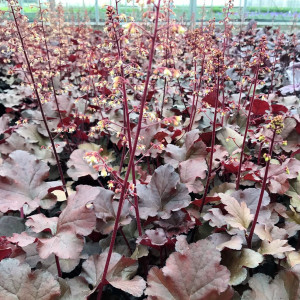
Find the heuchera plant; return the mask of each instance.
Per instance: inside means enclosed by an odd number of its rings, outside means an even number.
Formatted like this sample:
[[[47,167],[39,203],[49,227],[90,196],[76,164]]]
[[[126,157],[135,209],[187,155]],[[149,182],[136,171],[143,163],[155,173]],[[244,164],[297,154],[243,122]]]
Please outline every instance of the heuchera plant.
[[[224,21],[217,25],[214,19],[189,29],[175,19],[172,0],[135,1],[141,8],[142,22],[137,22],[119,11],[119,0],[107,7],[105,24],[98,29],[92,28],[87,20],[66,22],[62,5],[51,11],[46,4],[38,2],[36,20],[30,24],[17,1],[7,0],[9,11],[1,11],[0,79],[0,299],[38,300],[131,299],[167,300],[300,299],[300,187],[299,48],[299,34],[270,27],[257,28],[254,22],[234,28],[230,19],[234,2],[229,0],[224,9]]]

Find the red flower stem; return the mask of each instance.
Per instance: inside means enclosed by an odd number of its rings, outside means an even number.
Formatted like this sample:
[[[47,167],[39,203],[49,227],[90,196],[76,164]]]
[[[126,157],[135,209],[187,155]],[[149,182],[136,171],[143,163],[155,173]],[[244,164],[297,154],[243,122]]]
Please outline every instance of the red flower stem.
[[[275,59],[274,57],[275,61],[273,63],[272,69],[271,84],[271,85],[268,91],[267,99],[269,99],[270,92],[271,93],[273,93],[273,85],[274,77],[275,69],[276,59],[277,59],[275,55]]]
[[[197,64],[196,60],[195,59],[194,66],[194,82],[193,93],[193,97],[191,113],[191,118],[193,118],[194,112],[194,108],[195,104],[196,94],[197,80],[196,76]],[[192,127],[192,119],[190,119],[190,123],[189,124],[187,132],[191,131]]]
[[[55,255],[55,260],[57,268],[59,278],[60,277],[62,277],[62,273],[59,261],[59,257],[58,259],[57,255]]]
[[[204,68],[204,63],[206,55],[206,53],[204,52],[202,61],[201,66],[201,72],[199,80],[199,82],[197,90],[200,91],[200,90],[202,83],[202,79]],[[194,121],[195,121],[195,119],[197,111],[198,104],[199,98],[199,93],[198,91],[196,98],[195,108],[192,118],[190,122],[191,123],[190,127],[190,131],[192,129]],[[207,40],[206,38],[205,47],[206,49]]]
[[[202,198],[202,202],[200,208],[200,213],[202,212],[205,202],[208,192],[208,190],[211,178],[213,161],[214,148],[215,144],[216,130],[217,116],[219,92],[219,85],[220,81],[219,74],[219,56],[218,58],[218,66],[217,85],[217,91],[215,101],[215,107],[213,125],[212,137],[211,146],[211,153],[210,157],[208,173],[204,193]]]
[[[193,113],[190,117],[189,131],[192,130],[193,124],[194,123],[197,111],[198,104],[199,98],[199,92],[201,88],[202,84],[202,79],[204,72],[204,64],[206,56],[206,52],[204,50],[201,64],[201,73],[199,79],[198,87],[194,88],[194,92],[196,89],[198,92],[196,97],[195,110],[190,113]],[[204,49],[208,48],[207,47],[208,40],[207,36],[205,40]],[[203,29],[201,26],[201,28],[203,34]],[[193,106],[194,104],[194,98],[193,100]],[[210,31],[210,26],[209,29]],[[203,19],[202,20],[203,22]],[[202,25],[203,27],[203,24]],[[196,84],[197,86],[197,83]]]
[[[160,117],[163,118],[163,112],[164,102],[166,91],[167,80],[165,76],[164,80],[164,84],[163,93],[161,106],[160,113]]]
[[[191,118],[190,114],[187,108],[187,105],[185,101],[184,96],[182,97],[182,101],[185,107],[185,109],[190,118]],[[180,95],[182,95],[182,92],[181,92],[183,89],[181,86],[179,79],[177,77],[177,81],[179,88]]]
[[[123,66],[122,64],[120,68],[122,79],[123,77],[122,84],[123,101],[124,115],[124,122],[127,127],[127,136],[129,147],[129,155],[131,155],[132,151],[132,142],[131,133],[130,122],[128,104],[127,94],[126,91],[125,78]],[[140,237],[142,234],[142,230],[140,218],[139,213],[138,202],[138,198],[136,192],[136,181],[135,166],[133,163],[131,166],[132,175],[132,179],[134,186],[134,201],[135,205],[134,207],[136,216],[137,226],[138,232]],[[119,44],[119,39],[118,39],[116,31],[115,26],[113,26],[115,35],[114,34],[118,53],[118,60],[122,62],[121,49],[121,44]],[[117,0],[116,2],[116,9],[118,13],[118,11]],[[123,161],[120,161],[123,163],[124,159]]]
[[[50,131],[44,111],[42,105],[39,94],[37,90],[36,85],[31,67],[27,54],[24,42],[20,32],[19,26],[13,7],[10,5],[14,20],[18,34],[22,47],[22,48],[27,65],[30,76],[33,86],[33,87],[37,100],[42,116],[45,126],[47,132],[52,146],[53,151],[56,161],[58,169],[63,186],[65,195],[67,199],[68,197],[68,193],[66,187],[65,179],[64,178],[62,169],[57,152],[55,146],[55,144]]]
[[[20,212],[20,218],[24,219],[25,218],[24,211],[23,207],[21,207]]]
[[[154,33],[152,37],[152,43],[150,52],[149,57],[149,62],[147,72],[147,76],[145,82],[145,86],[143,94],[141,101],[140,110],[137,128],[136,134],[133,145],[127,170],[125,176],[121,193],[113,231],[111,240],[106,261],[103,272],[101,281],[98,286],[98,291],[97,300],[101,300],[104,285],[107,283],[106,278],[110,261],[112,254],[121,215],[123,203],[124,203],[124,199],[125,193],[127,189],[127,185],[132,166],[134,162],[135,152],[137,147],[139,135],[140,134],[143,117],[143,111],[145,106],[148,89],[151,73],[153,59],[154,55],[155,47],[155,43],[157,35],[158,24],[158,20],[160,4],[160,0],[158,0],[158,4],[155,5],[156,11],[155,25],[154,29]]]
[[[227,23],[229,19],[230,6],[228,6],[228,7],[225,18],[224,19],[224,31],[223,50],[223,66],[225,66],[225,58],[227,46],[228,37],[227,39],[228,30]],[[225,105],[225,74],[223,71],[222,76],[222,112],[224,111]],[[224,116],[222,113],[221,121],[221,125],[223,126],[224,120]]]
[[[139,160],[134,163],[136,166],[146,155],[150,153],[151,149],[153,148],[155,144],[153,144],[142,156],[142,157],[138,159]],[[148,157],[149,159],[149,156]]]
[[[247,243],[249,249],[250,248],[252,247],[252,240],[257,221],[262,203],[263,195],[266,188],[267,181],[268,177],[268,173],[270,164],[270,160],[268,160],[266,164],[266,167],[261,190],[259,199],[255,215],[254,220],[253,220],[249,235],[247,239]],[[272,139],[269,151],[269,154],[272,155],[274,143],[276,132],[276,130],[274,130]]]
[[[66,134],[64,125],[58,103],[57,96],[53,80],[53,76],[51,73],[52,68],[51,67],[50,57],[49,52],[48,45],[46,39],[46,35],[44,26],[42,10],[40,0],[39,1],[39,6],[41,17],[41,26],[44,39],[44,42],[46,50],[47,59],[50,76],[50,81],[52,86],[54,99],[56,104],[57,111],[59,116],[60,122],[62,125],[62,126],[64,133],[65,138],[68,148],[69,153],[73,152],[72,151]]]
[[[243,103],[242,107],[244,108],[246,105],[247,101],[246,100],[249,99],[250,99],[251,87],[252,89],[253,82],[251,82],[247,97],[246,97],[245,101]]]
[[[240,161],[239,166],[237,178],[236,183],[236,190],[238,190],[240,185],[241,170],[243,161],[244,151],[247,135],[248,130],[250,122],[251,114],[254,101],[257,83],[258,79],[259,71],[259,65],[258,63],[256,70],[254,88],[252,98],[251,98],[249,110],[247,118],[246,126],[241,149]]]
[[[259,147],[259,151],[258,155],[257,164],[260,165],[261,155],[263,143],[262,141]]]
[[[164,81],[164,83],[163,94],[160,113],[161,119],[163,116],[163,112],[164,102],[166,91],[167,82],[167,78],[165,76]],[[167,39],[166,43],[168,46],[169,42],[169,30],[170,12],[170,1],[168,1],[167,21]],[[167,69],[168,65],[168,49],[166,46],[165,53],[165,66]]]
[[[122,149],[121,160],[118,173],[119,173],[120,175],[122,170],[125,157],[125,154],[126,148],[124,145]]]
[[[243,88],[243,84],[241,81],[240,91],[239,95],[238,108],[240,108],[241,102],[241,97]],[[242,80],[245,74],[246,70],[245,70],[243,75],[241,77],[242,79],[240,80]]]

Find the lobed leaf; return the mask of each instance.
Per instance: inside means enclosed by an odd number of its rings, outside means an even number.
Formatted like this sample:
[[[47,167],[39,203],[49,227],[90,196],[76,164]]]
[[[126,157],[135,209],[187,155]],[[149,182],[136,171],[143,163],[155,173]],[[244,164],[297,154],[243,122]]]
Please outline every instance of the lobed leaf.
[[[16,259],[5,259],[0,262],[0,298],[7,300],[52,300],[56,299],[60,294],[60,288],[59,283],[55,279],[49,272],[38,270],[31,272],[30,266],[26,264],[22,264]]]
[[[247,275],[247,269],[244,267],[253,268],[257,267],[263,260],[263,256],[259,253],[253,250],[244,248],[240,251],[235,251],[231,250],[226,251],[224,256],[223,263],[226,265],[230,272],[230,285],[238,285],[242,283],[246,279]]]
[[[224,205],[225,203],[225,208],[230,215],[225,217],[226,222],[233,227],[242,230],[247,230],[250,224],[253,219],[254,215],[250,213],[250,209],[247,206],[245,202],[243,202],[239,203],[236,199],[226,194],[220,193],[219,196],[221,197],[221,201]]]
[[[137,261],[130,258],[126,258],[117,253],[113,252],[110,262],[109,268],[106,279],[111,285],[122,290],[131,294],[134,296],[138,297],[142,296],[146,285],[145,281],[139,276],[134,276],[138,268]],[[103,253],[99,255],[95,255],[91,256],[88,260],[83,263],[83,270],[81,274],[86,280],[90,284],[95,288],[98,286],[102,278],[103,271],[104,267],[107,257],[107,253]]]
[[[8,159],[0,166],[0,212],[6,212],[9,210],[20,210],[26,202],[33,210],[40,205],[40,201],[48,194],[48,189],[61,185],[61,181],[45,182],[43,181],[48,178],[49,172],[49,168],[45,162],[39,161],[33,155],[21,150],[16,150],[10,154]]]
[[[196,243],[184,245],[181,239],[181,253],[177,252],[171,254],[166,262],[166,266],[161,269],[154,267],[148,272],[147,282],[148,286],[145,292],[149,300],[199,300],[210,299],[211,293],[219,294],[223,292],[227,289],[230,275],[226,267],[220,265],[220,254],[210,242],[206,240],[201,240]]]
[[[156,169],[151,179],[150,183],[146,186],[141,184],[137,185],[137,193],[140,198],[139,205],[140,212],[140,216],[142,219],[146,219],[150,216],[158,216],[164,219],[168,219],[171,215],[171,211],[176,211],[189,205],[191,199],[188,190],[185,185],[179,182],[179,175],[175,172],[173,167],[167,164]]]

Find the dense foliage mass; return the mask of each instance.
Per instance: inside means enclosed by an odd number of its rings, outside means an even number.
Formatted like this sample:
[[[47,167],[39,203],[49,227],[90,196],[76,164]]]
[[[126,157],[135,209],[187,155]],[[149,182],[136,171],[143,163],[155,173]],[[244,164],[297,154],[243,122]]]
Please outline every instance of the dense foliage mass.
[[[170,1],[148,0],[148,10],[140,24],[118,12],[118,4],[106,7],[107,20],[104,28],[96,30],[83,23],[65,23],[62,6],[51,12],[40,4],[36,21],[30,24],[15,1],[8,0],[10,11],[1,13],[0,72],[0,109],[0,299],[83,300],[88,299],[211,300],[241,299],[246,300],[282,299],[295,300],[300,299],[300,153],[299,149],[300,129],[299,106],[300,78],[299,34],[272,28],[256,28],[255,21],[234,29],[230,21],[231,1],[225,6],[223,24],[215,24],[214,20],[190,29],[174,21]]]

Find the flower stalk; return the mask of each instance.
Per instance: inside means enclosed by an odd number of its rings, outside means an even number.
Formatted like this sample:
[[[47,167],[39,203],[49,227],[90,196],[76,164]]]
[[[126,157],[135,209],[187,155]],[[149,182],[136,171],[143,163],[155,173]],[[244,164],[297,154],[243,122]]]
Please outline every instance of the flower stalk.
[[[247,241],[248,248],[251,248],[252,246],[252,240],[257,221],[262,203],[263,196],[266,189],[267,181],[268,177],[268,173],[270,164],[270,159],[268,159],[266,163],[264,176],[261,190],[259,198],[257,207],[250,231]],[[272,155],[274,143],[275,139],[276,131],[274,130],[272,138],[271,143],[269,150],[269,154],[270,156]]]
[[[10,2],[9,2],[11,10],[17,31],[19,39],[20,40],[25,59],[31,80],[33,85],[34,92],[36,96],[37,100],[41,113],[44,123],[45,127],[49,137],[57,165],[60,177],[63,185],[64,191],[66,198],[68,198],[68,194],[64,177],[62,169],[56,149],[55,145],[54,140],[51,134],[43,108],[39,93],[38,92],[32,70],[29,60],[24,42],[22,37],[17,19],[14,8],[13,7]],[[55,256],[55,259],[58,272],[58,276],[61,277],[62,275],[59,260],[57,256]]]
[[[11,10],[17,31],[18,36],[20,41],[23,52],[27,66],[30,78],[32,82],[35,95],[37,99],[38,105],[40,109],[44,124],[50,140],[52,148],[54,154],[58,169],[61,180],[63,185],[64,191],[66,198],[68,198],[68,194],[64,177],[61,165],[56,149],[55,144],[48,125],[47,120],[37,88],[37,86],[34,78],[32,69],[29,60],[24,42],[20,30],[15,10],[11,4],[10,2],[9,2]]]
[[[240,185],[240,181],[242,165],[243,164],[244,152],[245,145],[247,137],[247,135],[250,123],[251,115],[252,110],[254,101],[257,83],[258,79],[259,69],[259,65],[257,65],[256,69],[254,87],[253,93],[250,101],[250,105],[247,118],[246,126],[243,139],[241,150],[239,167],[238,172],[236,183],[236,190],[238,190]]]
[[[123,78],[122,83],[123,104],[124,112],[124,125],[126,126],[123,131],[127,133],[127,137],[129,149],[129,155],[131,155],[132,151],[132,142],[130,122],[129,113],[128,102],[125,81],[125,76],[122,58],[121,49],[121,44],[120,37],[117,36],[116,28],[115,27],[113,23],[114,36],[115,38],[115,43],[117,47],[118,57],[118,61],[122,62],[120,69],[121,77]],[[138,198],[136,192],[136,179],[135,166],[133,163],[131,167],[132,173],[132,179],[134,186],[134,207],[136,215],[137,225],[138,232],[140,237],[142,234],[142,228],[139,213],[138,202]],[[125,145],[124,145],[121,162],[123,164],[124,159],[125,155],[124,156]],[[118,15],[118,1],[116,1],[116,11]],[[122,168],[121,164],[120,166],[120,170]]]
[[[217,73],[217,91],[215,101],[215,107],[213,123],[213,127],[211,145],[211,152],[209,164],[207,179],[203,196],[200,208],[200,213],[202,212],[205,202],[208,192],[208,190],[212,174],[213,159],[215,143],[216,134],[216,130],[217,116],[218,110],[219,92],[220,76],[219,71],[220,65],[219,67],[220,61],[220,53],[217,53],[218,58],[217,63],[218,72]]]
[[[141,129],[143,117],[143,113],[146,101],[151,73],[152,65],[153,60],[158,29],[158,21],[160,6],[160,0],[158,0],[158,4],[153,4],[156,10],[154,30],[153,36],[151,37],[152,41],[149,58],[147,73],[145,84],[140,106],[139,116],[136,134],[130,155],[130,158],[127,170],[125,176],[122,188],[115,222],[111,240],[106,261],[103,272],[101,281],[98,287],[98,291],[97,300],[101,300],[104,286],[107,283],[106,278],[110,261],[112,254],[121,215],[122,209],[124,203],[126,191],[127,189],[129,176],[132,169],[132,166],[134,163],[135,152],[137,148],[138,140]]]

